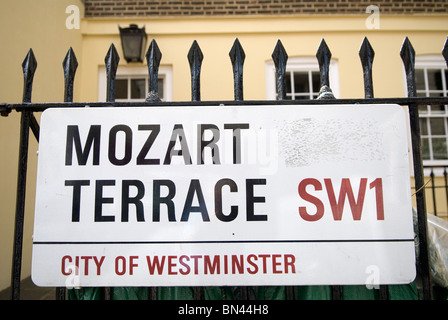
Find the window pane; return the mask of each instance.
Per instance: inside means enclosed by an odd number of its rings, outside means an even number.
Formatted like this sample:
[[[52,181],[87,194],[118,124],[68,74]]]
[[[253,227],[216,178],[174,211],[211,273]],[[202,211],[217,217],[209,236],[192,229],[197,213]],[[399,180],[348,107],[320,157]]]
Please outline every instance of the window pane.
[[[131,79],[131,99],[143,99],[146,97],[145,86],[145,79]]]
[[[429,139],[426,138],[422,138],[421,143],[422,141],[422,154],[423,160],[430,160],[429,140]]]
[[[433,150],[434,160],[438,160],[447,159],[447,148],[446,139],[444,138],[433,138],[432,140]]]
[[[417,91],[417,96],[420,97],[426,97],[427,95],[425,90],[421,91],[419,91],[421,90]]]
[[[128,99],[127,88],[128,79],[116,79],[115,82],[115,99]]]
[[[415,75],[416,89],[419,90],[425,90],[424,72],[424,70],[422,69],[416,69],[415,71]]]
[[[312,72],[312,76],[313,92],[318,93],[320,90],[320,76],[319,72]]]
[[[441,70],[433,70],[429,69],[428,71],[427,69],[428,77],[428,84],[429,90],[443,90],[442,85]]]
[[[443,105],[431,105],[430,107],[431,113],[442,114],[440,113],[445,113],[445,106]],[[432,92],[428,95],[431,97],[443,97],[443,93]]]
[[[294,92],[297,93],[303,93],[310,92],[309,81],[308,77],[308,73],[300,72],[295,72],[294,75]]]
[[[421,135],[428,135],[427,119],[425,118],[420,118],[420,127]]]
[[[158,78],[158,92],[159,98],[163,100],[164,96],[163,97],[164,87],[164,82],[162,78]]]
[[[419,105],[418,108],[419,109],[419,113],[428,113],[428,106],[426,105]]]
[[[445,113],[445,110],[444,105],[432,105],[430,106],[431,110],[431,113],[436,114],[441,114]]]
[[[285,74],[286,80],[286,91],[287,93],[291,93],[292,92],[291,79],[291,72],[286,72],[286,76]]]
[[[445,119],[443,118],[432,118],[431,117],[430,122],[431,135],[445,135],[445,127],[444,123]]]

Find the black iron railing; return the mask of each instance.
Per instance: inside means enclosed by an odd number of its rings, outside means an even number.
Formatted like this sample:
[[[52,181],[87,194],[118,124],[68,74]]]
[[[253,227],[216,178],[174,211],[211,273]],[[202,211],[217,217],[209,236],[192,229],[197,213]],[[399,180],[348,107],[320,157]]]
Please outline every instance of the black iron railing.
[[[29,133],[30,129],[39,142],[39,124],[33,114],[51,108],[117,107],[180,106],[243,105],[281,105],[294,104],[294,101],[286,100],[286,66],[288,58],[285,48],[279,40],[276,45],[272,55],[276,70],[277,101],[246,101],[243,96],[243,68],[245,56],[241,43],[236,39],[229,53],[234,75],[234,101],[201,101],[200,80],[201,66],[203,55],[196,40],[187,55],[191,71],[191,101],[175,102],[161,102],[158,96],[158,70],[162,55],[155,40],[152,41],[146,55],[149,80],[149,91],[146,102],[115,102],[115,77],[118,66],[119,57],[113,43],[105,58],[107,77],[107,102],[73,102],[73,89],[76,70],[78,65],[74,51],[70,48],[63,62],[65,83],[64,102],[58,103],[31,103],[33,78],[37,65],[32,49],[30,49],[23,63],[24,83],[23,102],[14,104],[0,104],[0,115],[7,116],[11,111],[21,112],[19,158],[12,274],[11,281],[12,299],[20,299],[20,280],[22,256],[23,228],[25,209],[25,198]],[[316,54],[320,69],[320,93],[316,100],[300,100],[301,105],[340,104],[398,104],[409,108],[413,164],[414,163],[415,192],[418,222],[419,252],[417,264],[417,273],[421,283],[422,299],[432,299],[432,287],[428,255],[425,189],[425,181],[422,160],[418,105],[448,105],[448,97],[430,97],[424,98],[416,96],[415,71],[415,52],[408,38],[404,40],[400,53],[406,71],[407,89],[408,97],[386,98],[374,98],[372,74],[374,51],[366,37],[359,52],[363,72],[365,99],[335,99],[330,88],[329,77],[329,68],[331,52],[323,39]],[[332,299],[341,299],[343,294],[341,286],[332,286]],[[388,286],[380,286],[379,299],[388,299]],[[57,288],[57,299],[65,299],[65,288]],[[242,299],[249,298],[248,290],[243,286],[239,292]],[[441,52],[448,64],[448,40]],[[195,288],[195,297],[199,299],[204,296],[200,288]],[[293,291],[288,287],[285,292],[288,299],[293,299]],[[110,297],[110,290],[105,288],[105,298]],[[152,290],[150,297],[155,295]]]
[[[433,214],[442,218],[448,218],[448,166],[444,165],[424,165],[425,184],[424,187],[426,191],[427,199],[427,212]]]

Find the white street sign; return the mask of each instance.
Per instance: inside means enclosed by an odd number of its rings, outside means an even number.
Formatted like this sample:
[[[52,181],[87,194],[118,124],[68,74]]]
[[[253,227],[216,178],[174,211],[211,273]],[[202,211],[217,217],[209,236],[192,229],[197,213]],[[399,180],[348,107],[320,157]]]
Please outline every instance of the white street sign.
[[[412,282],[415,276],[415,261],[407,132],[405,111],[398,105],[334,105],[302,106],[279,106],[161,107],[47,109],[41,119],[33,252],[32,279],[38,286],[197,286],[220,285],[307,285],[396,284]]]

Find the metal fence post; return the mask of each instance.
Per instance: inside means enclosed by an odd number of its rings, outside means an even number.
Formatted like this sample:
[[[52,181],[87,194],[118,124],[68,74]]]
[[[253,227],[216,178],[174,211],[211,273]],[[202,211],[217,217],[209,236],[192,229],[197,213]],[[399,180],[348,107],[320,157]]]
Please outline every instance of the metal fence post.
[[[426,300],[432,299],[432,288],[429,261],[429,257],[427,237],[427,227],[426,204],[424,185],[424,175],[422,162],[421,145],[418,104],[414,103],[409,103],[409,111],[411,131],[412,152],[413,156],[417,211],[418,229],[419,243],[419,260],[417,264],[418,274],[421,277],[423,289],[423,298]],[[415,60],[415,52],[408,38],[406,37],[402,46],[400,53],[406,71],[407,87],[408,97],[416,97],[415,72],[414,68]]]
[[[370,43],[366,37],[365,37],[360,48],[359,53],[360,58],[363,70],[364,88],[365,99],[374,98],[373,87],[373,82],[372,69],[374,57],[375,53]],[[380,285],[379,290],[379,300],[388,300],[388,286]]]
[[[17,194],[16,203],[15,224],[14,235],[13,258],[11,284],[13,300],[20,300],[20,294],[21,268],[22,258],[23,235],[26,191],[26,182],[28,155],[29,137],[29,133],[32,111],[25,110],[21,112],[20,135],[19,155],[18,164]],[[24,77],[23,103],[31,103],[32,86],[34,75],[37,66],[37,62],[31,48],[22,64]]]

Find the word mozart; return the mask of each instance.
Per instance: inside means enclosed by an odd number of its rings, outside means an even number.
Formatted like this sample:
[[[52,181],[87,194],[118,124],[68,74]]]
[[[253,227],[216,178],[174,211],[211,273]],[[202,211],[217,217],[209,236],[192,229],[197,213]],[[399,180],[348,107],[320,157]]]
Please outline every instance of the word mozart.
[[[185,165],[193,165],[190,149],[185,131],[182,124],[175,124],[173,128],[169,141],[165,141],[167,145],[165,154],[157,158],[148,158],[148,154],[151,154],[153,145],[158,138],[161,131],[161,125],[157,124],[147,124],[143,125],[138,125],[138,132],[147,132],[144,143],[137,155],[135,162],[136,165],[170,165],[172,161],[173,156],[182,156]],[[101,125],[91,125],[83,149],[81,142],[79,128],[77,125],[67,125],[66,151],[65,164],[71,167],[73,160],[73,146],[75,149],[79,166],[86,165],[91,150],[93,147],[93,165],[100,165],[100,155]],[[121,124],[112,127],[109,132],[108,151],[108,159],[112,165],[123,166],[131,162],[133,154],[133,138],[136,134],[129,126]],[[212,164],[221,164],[220,150],[217,143],[220,139],[222,130],[217,125],[211,124],[199,124],[197,128],[197,165],[205,164],[204,158],[205,148],[209,148],[212,159]],[[224,124],[223,130],[232,130],[233,154],[233,164],[241,164],[241,130],[249,129],[249,123],[242,123],[238,124]],[[123,143],[120,147],[124,150],[124,155],[118,157],[117,153],[119,136],[124,136]],[[175,149],[177,141],[180,145],[180,149]],[[207,134],[211,137],[206,138]]]

